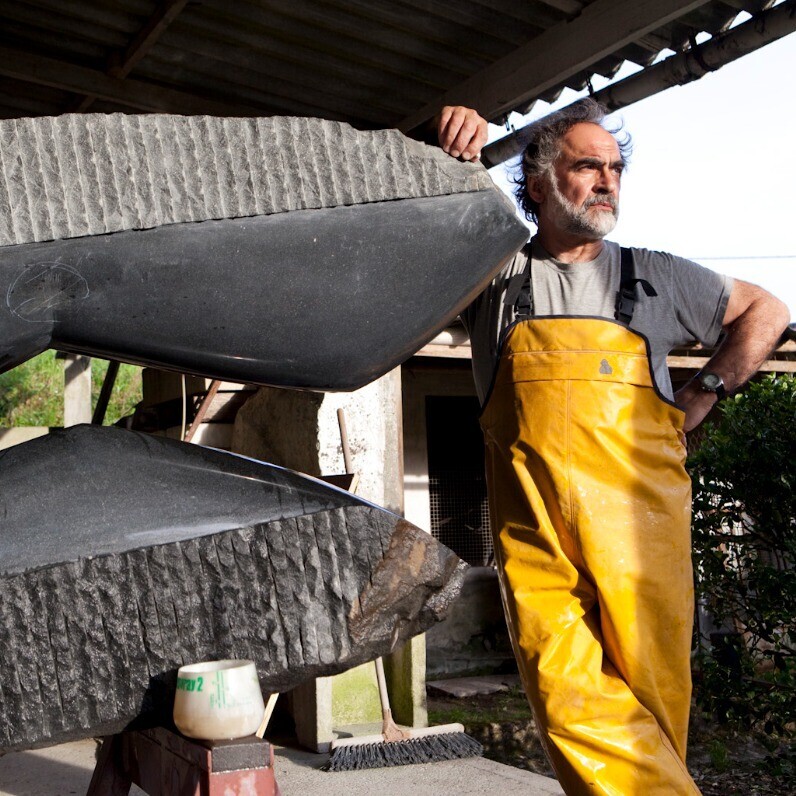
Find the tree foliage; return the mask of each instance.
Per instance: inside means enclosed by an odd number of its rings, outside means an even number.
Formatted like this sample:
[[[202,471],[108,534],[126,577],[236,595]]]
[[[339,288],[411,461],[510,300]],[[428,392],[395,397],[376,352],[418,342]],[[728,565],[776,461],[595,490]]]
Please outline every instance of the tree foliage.
[[[703,608],[701,633],[703,640],[698,657],[697,695],[703,706],[718,713],[720,717],[773,732],[788,731],[796,718],[796,497],[796,376],[768,376],[722,404],[719,422],[707,425],[689,463],[694,489],[693,533],[697,594]],[[704,613],[713,616],[712,626],[705,627]]]

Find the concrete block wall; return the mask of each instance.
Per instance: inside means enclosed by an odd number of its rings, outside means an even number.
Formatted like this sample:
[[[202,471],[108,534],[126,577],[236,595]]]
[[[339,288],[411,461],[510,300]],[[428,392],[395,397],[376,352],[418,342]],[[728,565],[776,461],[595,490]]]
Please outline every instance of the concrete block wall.
[[[232,451],[316,476],[342,474],[345,470],[337,409],[344,409],[353,469],[359,476],[357,494],[399,514],[403,508],[403,460],[400,370],[396,370],[363,388],[352,393],[321,393],[262,387],[243,407],[235,419],[232,444]],[[381,717],[373,664],[365,664],[335,677],[318,679],[291,692],[292,710],[300,743],[323,752],[340,731],[352,731],[352,725],[361,725],[379,721]],[[424,727],[427,722],[425,703],[425,645],[422,637],[414,639],[384,661],[394,714],[399,723]]]
[[[315,476],[345,473],[345,468],[337,412],[340,407],[345,411],[349,445],[354,469],[359,475],[358,495],[398,513],[402,511],[401,460],[400,372],[394,372],[352,393],[323,393],[262,387],[245,405],[236,416],[232,444],[235,452],[280,465]]]

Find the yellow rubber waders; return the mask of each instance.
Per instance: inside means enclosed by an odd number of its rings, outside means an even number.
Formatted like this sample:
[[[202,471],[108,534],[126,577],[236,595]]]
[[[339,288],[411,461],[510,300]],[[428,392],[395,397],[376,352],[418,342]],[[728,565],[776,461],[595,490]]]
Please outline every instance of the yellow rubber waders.
[[[553,317],[524,320],[510,330],[482,421],[487,451],[487,476],[498,566],[505,608],[522,677],[548,754],[567,794],[664,795],[700,793],[684,766],[691,686],[689,660],[693,611],[693,586],[690,550],[690,481],[684,468],[683,413],[655,393],[644,339],[617,322],[602,319]]]

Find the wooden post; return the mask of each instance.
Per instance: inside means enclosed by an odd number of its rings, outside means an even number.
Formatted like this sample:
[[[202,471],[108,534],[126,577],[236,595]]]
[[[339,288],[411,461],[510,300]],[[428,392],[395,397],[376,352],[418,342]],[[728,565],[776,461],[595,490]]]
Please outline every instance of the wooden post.
[[[92,419],[91,390],[91,358],[87,356],[67,354],[64,359],[64,428],[81,423],[90,423]]]

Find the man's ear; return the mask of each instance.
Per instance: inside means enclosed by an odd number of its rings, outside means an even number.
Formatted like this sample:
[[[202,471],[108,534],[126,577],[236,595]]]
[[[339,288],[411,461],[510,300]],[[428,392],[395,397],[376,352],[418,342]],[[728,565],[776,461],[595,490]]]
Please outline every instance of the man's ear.
[[[531,199],[538,204],[542,203],[546,197],[548,189],[545,179],[541,176],[532,176],[527,181],[527,192]]]

